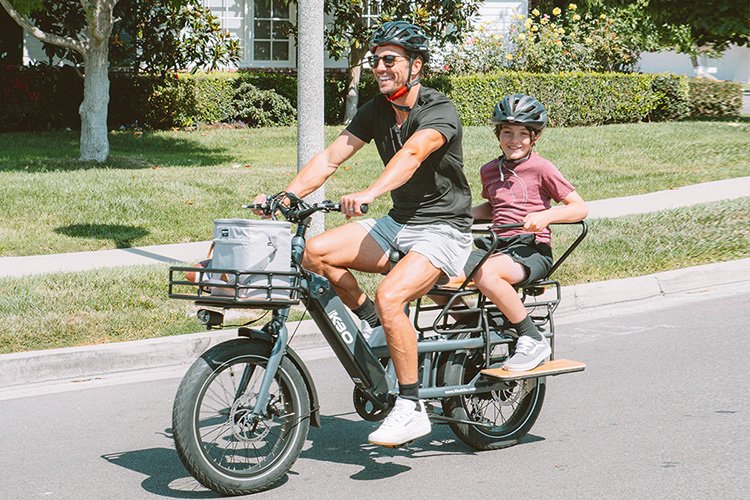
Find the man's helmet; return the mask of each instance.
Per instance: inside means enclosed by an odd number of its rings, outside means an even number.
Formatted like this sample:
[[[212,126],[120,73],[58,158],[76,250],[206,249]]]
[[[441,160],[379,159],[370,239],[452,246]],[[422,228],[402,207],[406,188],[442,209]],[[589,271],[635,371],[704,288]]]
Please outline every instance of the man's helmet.
[[[402,20],[386,22],[373,33],[370,43],[370,50],[374,51],[377,46],[384,45],[395,45],[403,47],[408,53],[419,55],[425,63],[429,61],[429,40],[420,27]]]
[[[543,105],[534,97],[522,94],[514,94],[504,97],[495,107],[492,117],[492,123],[496,125],[502,124],[523,125],[536,132],[540,132],[545,128],[547,121],[547,113]]]

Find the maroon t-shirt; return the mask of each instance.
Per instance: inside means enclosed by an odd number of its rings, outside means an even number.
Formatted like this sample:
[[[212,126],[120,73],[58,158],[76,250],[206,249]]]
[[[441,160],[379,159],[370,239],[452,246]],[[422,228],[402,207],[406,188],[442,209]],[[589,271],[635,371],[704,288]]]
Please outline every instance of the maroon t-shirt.
[[[482,185],[482,196],[488,200],[492,207],[492,219],[493,225],[518,223],[522,222],[527,214],[551,208],[551,199],[558,203],[575,189],[551,162],[533,152],[528,160],[512,168],[503,165],[501,174],[501,163],[498,158],[481,167],[480,174]],[[536,242],[550,244],[551,235],[549,228],[545,228],[542,232],[536,233]],[[523,228],[500,231],[497,236],[510,236],[523,233]]]

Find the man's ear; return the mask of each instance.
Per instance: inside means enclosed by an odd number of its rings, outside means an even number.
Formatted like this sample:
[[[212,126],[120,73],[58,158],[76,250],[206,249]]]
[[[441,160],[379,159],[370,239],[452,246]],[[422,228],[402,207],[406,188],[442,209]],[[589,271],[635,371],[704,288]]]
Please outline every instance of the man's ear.
[[[422,58],[420,57],[415,57],[413,61],[412,72],[418,74],[421,78],[422,74],[422,71],[424,66],[424,62]]]
[[[534,144],[536,144],[538,142],[542,135],[543,131],[539,131],[534,133]]]

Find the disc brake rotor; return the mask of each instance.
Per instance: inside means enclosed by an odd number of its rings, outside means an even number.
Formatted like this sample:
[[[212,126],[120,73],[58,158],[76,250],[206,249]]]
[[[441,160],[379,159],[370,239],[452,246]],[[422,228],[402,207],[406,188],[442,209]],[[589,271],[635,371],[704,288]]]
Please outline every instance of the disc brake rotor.
[[[252,402],[255,398],[257,394],[252,393],[243,395],[234,402],[230,411],[229,420],[233,435],[237,440],[245,442],[257,442],[262,440],[267,436],[270,431],[269,425],[264,425],[265,418],[252,413],[254,406]]]

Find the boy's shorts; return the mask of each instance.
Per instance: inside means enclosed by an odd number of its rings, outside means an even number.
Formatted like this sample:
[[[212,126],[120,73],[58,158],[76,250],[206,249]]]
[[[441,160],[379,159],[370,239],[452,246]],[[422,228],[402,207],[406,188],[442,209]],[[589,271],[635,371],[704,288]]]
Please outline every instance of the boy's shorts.
[[[387,255],[393,249],[406,253],[413,251],[427,257],[433,266],[441,270],[450,277],[460,276],[471,250],[472,242],[472,237],[470,233],[463,233],[446,224],[435,224],[415,225],[398,223],[389,216],[378,219],[369,219],[357,221],[379,245]]]
[[[508,237],[499,237],[500,242],[495,252],[505,254],[509,256],[524,267],[526,271],[526,278],[513,286],[522,287],[546,277],[553,265],[552,252],[550,245],[536,242],[535,235],[527,233]],[[465,275],[469,274],[487,252],[491,244],[490,238],[481,238],[475,242],[478,249],[472,251],[464,267]]]

